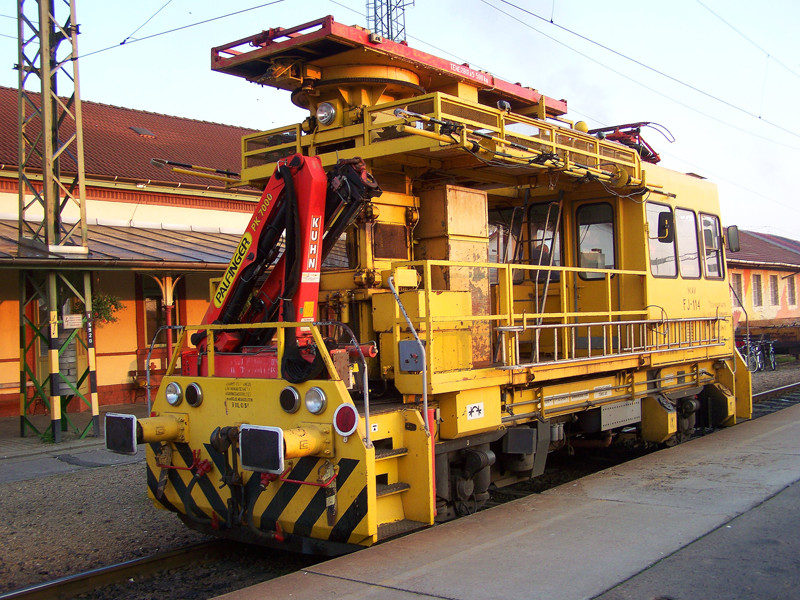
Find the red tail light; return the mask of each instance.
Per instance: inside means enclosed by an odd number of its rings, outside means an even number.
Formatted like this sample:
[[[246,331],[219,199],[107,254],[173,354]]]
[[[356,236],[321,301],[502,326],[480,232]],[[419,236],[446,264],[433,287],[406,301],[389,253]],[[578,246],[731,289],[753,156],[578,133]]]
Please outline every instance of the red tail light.
[[[347,437],[353,434],[357,428],[359,419],[359,415],[354,405],[345,403],[339,406],[334,413],[333,420],[334,429],[340,436]]]

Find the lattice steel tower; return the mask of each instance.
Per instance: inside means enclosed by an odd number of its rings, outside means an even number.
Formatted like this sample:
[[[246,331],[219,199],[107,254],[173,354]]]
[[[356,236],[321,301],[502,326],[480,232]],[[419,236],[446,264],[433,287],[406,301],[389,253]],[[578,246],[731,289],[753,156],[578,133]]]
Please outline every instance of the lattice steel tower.
[[[405,7],[414,5],[414,0],[366,0],[367,28],[373,32],[389,40],[398,42],[406,40],[405,19]]]
[[[18,0],[18,47],[19,251],[24,264],[26,254],[52,260],[53,267],[45,261],[40,268],[21,267],[19,280],[21,368],[20,395],[21,436],[29,428],[41,434],[28,419],[28,413],[40,403],[50,412],[53,440],[58,442],[70,419],[62,420],[62,411],[74,398],[92,407],[94,435],[99,435],[91,297],[91,276],[82,268],[80,259],[89,253],[86,217],[83,141],[78,71],[77,27],[74,0]],[[78,360],[65,358],[75,353],[85,357],[79,369]],[[81,314],[72,314],[75,306],[83,304]]]

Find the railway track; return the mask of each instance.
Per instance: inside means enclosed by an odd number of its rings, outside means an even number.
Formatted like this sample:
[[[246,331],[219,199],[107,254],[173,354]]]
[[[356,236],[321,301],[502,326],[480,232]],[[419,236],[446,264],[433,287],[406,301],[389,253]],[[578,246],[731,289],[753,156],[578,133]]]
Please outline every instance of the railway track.
[[[753,419],[757,418],[796,404],[800,403],[800,382],[798,382],[758,393],[753,395]]]
[[[55,598],[71,598],[116,584],[146,578],[162,571],[166,571],[201,561],[213,560],[223,555],[229,544],[215,540],[186,547],[181,549],[123,562],[118,564],[103,567],[14,590],[0,595],[0,600],[24,599],[29,600],[51,600]]]
[[[87,571],[0,594],[0,600],[25,599],[81,598],[88,600],[149,600],[153,598],[181,598],[185,600],[201,600],[218,596],[305,568],[320,561],[321,557],[296,554],[223,540],[213,540],[176,550]]]

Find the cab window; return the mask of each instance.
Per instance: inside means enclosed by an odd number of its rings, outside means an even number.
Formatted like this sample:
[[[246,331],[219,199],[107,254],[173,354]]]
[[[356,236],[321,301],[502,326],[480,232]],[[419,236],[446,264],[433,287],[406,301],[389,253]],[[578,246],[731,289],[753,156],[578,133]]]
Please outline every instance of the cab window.
[[[701,224],[703,251],[703,258],[705,273],[706,277],[717,279],[722,278],[724,274],[723,271],[720,228],[719,219],[713,215],[701,214]]]
[[[684,278],[699,278],[701,274],[700,269],[700,260],[697,233],[697,219],[694,211],[677,208],[675,210],[675,226],[679,259],[680,270],[681,274]]]
[[[579,266],[586,268],[611,269],[616,268],[613,212],[612,205],[605,203],[581,205],[576,212]],[[603,279],[605,274],[584,272],[579,275],[585,279]]]
[[[671,207],[666,205],[653,202],[646,202],[646,214],[648,226],[648,242],[651,273],[657,277],[677,277],[677,267],[673,235],[659,237],[659,220],[665,218],[660,215],[668,215],[671,221]]]

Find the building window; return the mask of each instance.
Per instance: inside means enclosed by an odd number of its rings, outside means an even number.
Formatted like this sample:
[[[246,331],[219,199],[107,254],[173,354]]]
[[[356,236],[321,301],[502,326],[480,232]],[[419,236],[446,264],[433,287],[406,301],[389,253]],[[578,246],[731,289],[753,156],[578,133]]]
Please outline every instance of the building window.
[[[796,290],[795,275],[790,275],[787,280],[787,299],[788,305],[793,306],[797,305],[796,296]]]
[[[778,306],[780,302],[779,299],[779,284],[777,275],[769,275],[770,302],[770,306]]]
[[[731,273],[731,285],[734,293],[733,296],[733,305],[737,307],[742,307],[741,301],[743,294],[743,287],[742,274],[738,273]]]
[[[658,228],[659,216],[663,214],[670,215],[671,207],[648,201],[646,205],[646,212],[648,227],[648,236],[649,256],[651,272],[655,277],[675,277],[677,273],[677,267],[674,240],[658,239]]]
[[[762,279],[760,274],[752,274],[752,287],[753,307],[760,307],[763,305],[762,290]]]
[[[576,214],[578,238],[579,266],[586,268],[605,269],[614,269],[615,265],[613,209],[609,203],[583,205],[578,208]],[[585,279],[605,279],[605,274],[594,272],[592,273],[581,273],[580,276]]]

